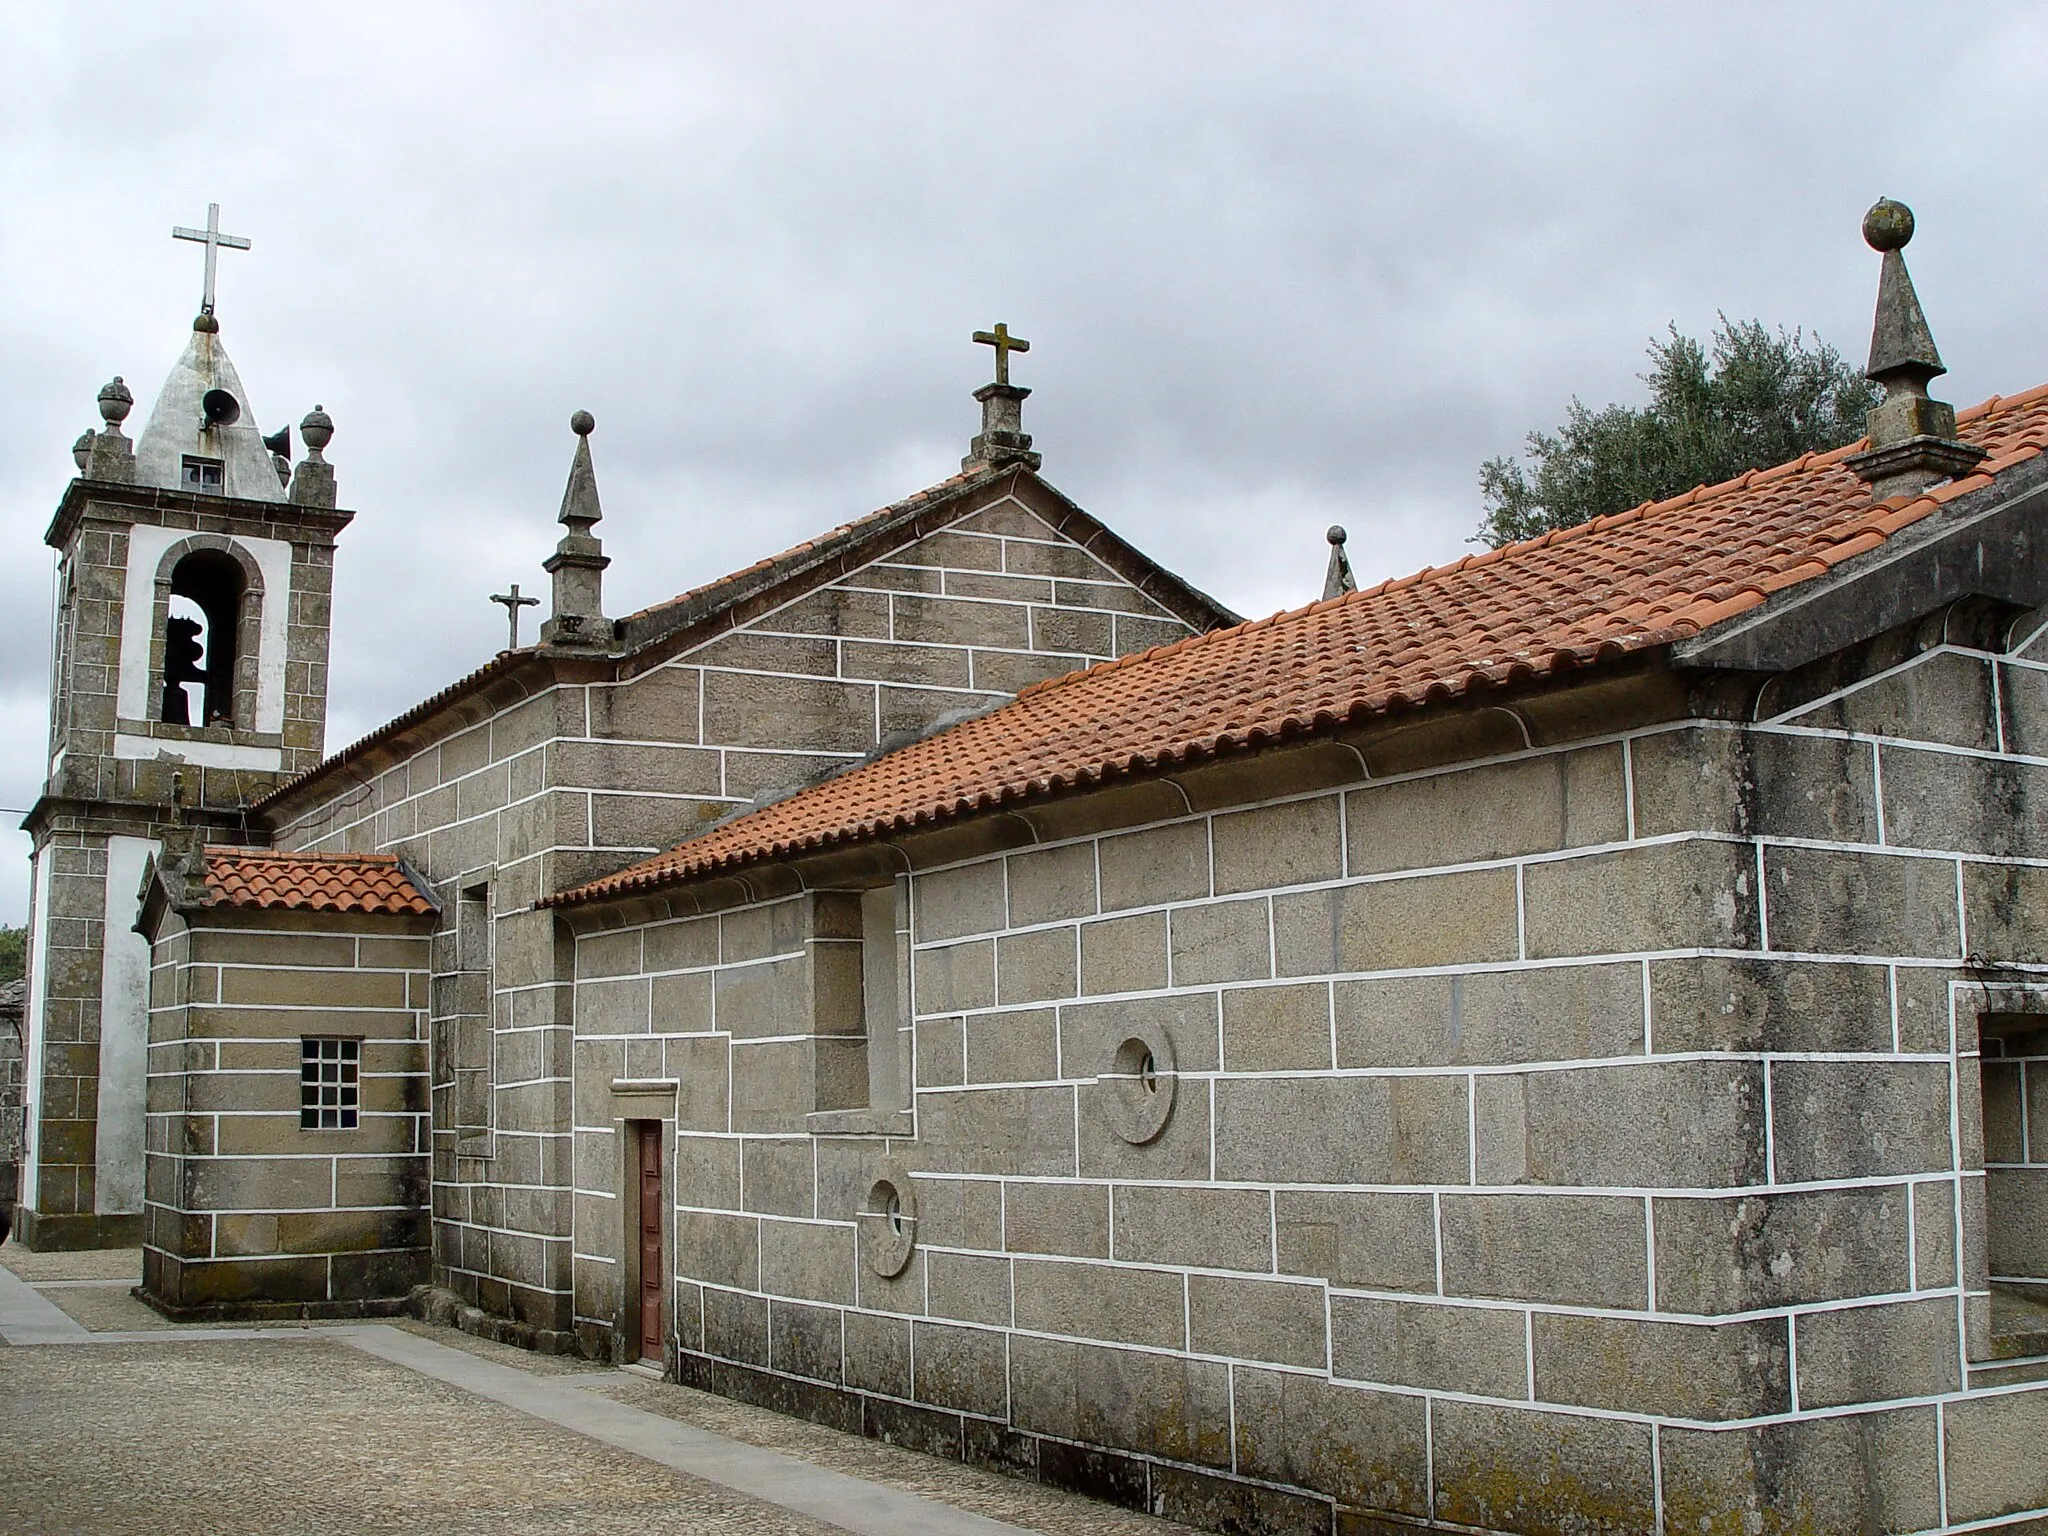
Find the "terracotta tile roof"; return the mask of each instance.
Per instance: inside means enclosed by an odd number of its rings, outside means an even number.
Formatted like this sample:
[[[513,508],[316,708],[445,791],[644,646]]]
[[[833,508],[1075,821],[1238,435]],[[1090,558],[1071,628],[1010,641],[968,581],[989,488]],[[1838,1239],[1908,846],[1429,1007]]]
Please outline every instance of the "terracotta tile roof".
[[[1844,462],[1864,444],[1817,455],[1251,623],[1208,633],[1030,687],[1009,704],[718,827],[668,852],[549,899],[563,905],[640,892],[782,856],[931,825],[989,808],[1282,740],[1588,665],[1688,638],[1867,550],[2048,447],[2048,386],[1960,413],[1959,434],[1991,453],[1976,473],[1921,495],[1876,504]]]
[[[208,848],[204,858],[204,874],[207,892],[202,907],[404,915],[428,914],[438,910],[394,854],[312,855],[265,850]]]

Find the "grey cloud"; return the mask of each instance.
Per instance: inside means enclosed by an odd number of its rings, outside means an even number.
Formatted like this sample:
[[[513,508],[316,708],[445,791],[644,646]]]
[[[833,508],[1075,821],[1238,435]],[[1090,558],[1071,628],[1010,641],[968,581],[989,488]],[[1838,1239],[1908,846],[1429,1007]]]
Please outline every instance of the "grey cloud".
[[[146,403],[177,351],[197,294],[197,254],[167,237],[214,201],[255,250],[222,258],[223,332],[267,428],[327,405],[345,504],[360,510],[339,557],[331,744],[338,745],[483,659],[503,632],[486,594],[511,579],[539,588],[578,406],[593,410],[614,611],[657,600],[949,474],[970,435],[986,357],[966,333],[1001,317],[1036,344],[1017,369],[1050,477],[1143,546],[1248,614],[1304,601],[1318,591],[1327,522],[1345,521],[1364,580],[1459,556],[1477,515],[1476,463],[1558,417],[1573,392],[1595,402],[1633,395],[1644,340],[1670,320],[1703,331],[1719,310],[1816,327],[1854,356],[1864,346],[1876,268],[1855,223],[1880,192],[1913,202],[1922,226],[1910,254],[1961,404],[2048,377],[2032,268],[2043,221],[2035,162],[2048,26],[2023,8],[1549,6],[1035,6],[1025,13],[938,7],[477,5],[213,6],[202,30],[185,13],[17,7],[0,73],[0,506],[10,558],[0,562],[0,804],[26,804],[40,777],[48,574],[40,539],[100,382],[122,372]],[[22,912],[20,860],[0,863],[0,918]]]

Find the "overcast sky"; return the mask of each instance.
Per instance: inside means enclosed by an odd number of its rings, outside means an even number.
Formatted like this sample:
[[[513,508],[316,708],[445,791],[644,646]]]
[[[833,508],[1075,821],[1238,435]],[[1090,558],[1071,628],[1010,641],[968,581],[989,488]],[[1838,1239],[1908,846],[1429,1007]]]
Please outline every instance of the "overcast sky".
[[[578,407],[594,412],[610,613],[623,613],[745,564],[954,472],[990,362],[968,334],[1001,318],[1034,345],[1014,366],[1048,477],[1139,546],[1248,616],[1317,596],[1329,522],[1346,523],[1362,581],[1459,557],[1478,517],[1477,463],[1558,420],[1569,400],[1640,400],[1644,342],[1670,322],[1703,335],[1718,312],[1807,327],[1861,359],[1878,271],[1857,222],[1880,193],[1915,207],[1911,265],[1951,375],[1936,392],[1960,404],[2048,381],[2048,316],[2040,297],[2048,13],[2012,5],[1603,6],[435,4],[95,6],[0,2],[0,602],[0,805],[29,806],[43,773],[51,553],[40,544],[102,383],[119,372],[136,391],[138,429],[197,309],[201,252],[168,236],[215,202],[254,250],[221,256],[222,332],[265,431],[327,406],[343,504],[358,511],[339,548],[328,747],[332,751],[487,658],[503,640],[503,583],[541,590]],[[0,840],[0,921],[23,918],[27,838]]]

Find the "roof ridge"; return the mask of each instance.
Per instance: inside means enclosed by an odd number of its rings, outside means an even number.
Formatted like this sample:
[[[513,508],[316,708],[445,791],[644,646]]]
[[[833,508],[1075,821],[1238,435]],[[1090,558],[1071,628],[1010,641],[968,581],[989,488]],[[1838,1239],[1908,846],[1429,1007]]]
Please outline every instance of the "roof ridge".
[[[853,530],[908,510],[982,476],[992,477],[1009,471],[1010,465],[960,472],[918,490],[896,501],[843,522],[782,550],[619,618],[615,622],[622,625],[675,606],[760,570],[804,553]]]
[[[225,845],[207,845],[201,850],[207,858],[247,858],[299,862],[347,862],[385,864],[399,863],[399,855],[383,852],[324,852]]]

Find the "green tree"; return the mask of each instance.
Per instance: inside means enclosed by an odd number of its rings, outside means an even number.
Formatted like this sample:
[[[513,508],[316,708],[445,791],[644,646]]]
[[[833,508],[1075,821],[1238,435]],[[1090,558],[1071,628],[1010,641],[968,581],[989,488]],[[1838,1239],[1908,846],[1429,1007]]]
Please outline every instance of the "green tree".
[[[1595,413],[1575,398],[1556,433],[1531,432],[1526,441],[1527,464],[1506,455],[1485,461],[1478,475],[1487,508],[1473,541],[1500,546],[1796,458],[1807,451],[1834,449],[1863,435],[1865,413],[1883,393],[1831,346],[1782,327],[1774,333],[1759,321],[1731,322],[1723,313],[1708,348],[1670,326],[1667,338],[1648,344],[1650,404],[1640,407],[1612,404]]]
[[[25,973],[26,940],[27,932],[26,927],[16,928],[0,928],[0,985],[19,979]]]

